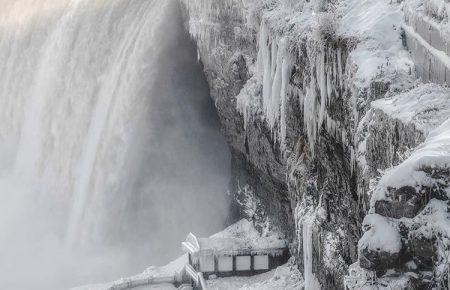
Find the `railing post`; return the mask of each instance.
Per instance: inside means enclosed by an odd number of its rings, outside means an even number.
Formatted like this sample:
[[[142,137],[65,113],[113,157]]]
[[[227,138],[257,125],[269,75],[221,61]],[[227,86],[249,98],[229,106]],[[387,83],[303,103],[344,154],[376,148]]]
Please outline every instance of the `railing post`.
[[[214,253],[214,271],[216,275],[219,271],[218,262],[218,258]]]

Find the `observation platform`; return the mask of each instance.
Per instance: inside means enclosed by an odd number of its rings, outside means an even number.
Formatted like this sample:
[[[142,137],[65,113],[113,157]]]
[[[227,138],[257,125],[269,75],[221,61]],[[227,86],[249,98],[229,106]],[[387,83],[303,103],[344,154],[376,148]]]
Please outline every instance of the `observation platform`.
[[[188,255],[188,264],[185,268],[186,274],[190,277],[193,289],[206,289],[206,284],[205,280],[212,278],[239,276],[251,276],[267,272],[280,266],[288,262],[289,256],[288,243],[284,240],[269,238],[260,238],[251,241],[237,238],[198,238],[191,233],[182,244],[183,249]]]

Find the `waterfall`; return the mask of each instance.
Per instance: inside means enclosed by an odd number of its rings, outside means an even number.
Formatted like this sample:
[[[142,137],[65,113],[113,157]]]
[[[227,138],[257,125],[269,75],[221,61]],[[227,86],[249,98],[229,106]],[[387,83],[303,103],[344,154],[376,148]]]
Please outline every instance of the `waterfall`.
[[[17,252],[23,259],[14,258],[17,268],[23,267],[22,276],[35,263],[41,265],[40,258],[49,260],[48,256],[63,256],[49,261],[52,276],[59,276],[58,264],[65,264],[60,269],[77,271],[76,267],[89,262],[65,265],[81,248],[86,253],[102,252],[113,247],[112,254],[107,254],[110,264],[101,264],[103,269],[124,262],[114,255],[131,250],[134,256],[125,258],[137,265],[165,262],[179,254],[177,244],[191,230],[203,235],[211,234],[221,228],[226,217],[227,205],[226,193],[229,176],[229,153],[222,136],[201,68],[195,61],[195,48],[183,29],[177,0],[0,0],[0,231],[6,234],[0,238],[0,257],[8,257],[0,261],[0,271],[8,269],[7,265]],[[41,288],[64,287],[81,281],[64,278],[56,284],[41,277],[37,278],[49,283]],[[0,276],[0,282],[16,289],[26,289],[29,285],[13,283],[21,277],[4,277]],[[97,282],[94,269],[92,275],[83,278]]]

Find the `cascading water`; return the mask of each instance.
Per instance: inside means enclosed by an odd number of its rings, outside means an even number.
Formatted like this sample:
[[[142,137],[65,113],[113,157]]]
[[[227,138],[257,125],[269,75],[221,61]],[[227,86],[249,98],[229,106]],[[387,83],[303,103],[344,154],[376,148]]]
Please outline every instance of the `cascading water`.
[[[183,29],[176,0],[0,0],[0,283],[10,289],[62,289],[82,283],[99,282],[140,271],[146,265],[166,262],[179,254],[178,245],[185,234],[191,230],[203,235],[211,234],[222,227],[227,213],[226,191],[229,177],[229,152],[220,134],[218,123],[199,64],[195,60],[195,49]]]

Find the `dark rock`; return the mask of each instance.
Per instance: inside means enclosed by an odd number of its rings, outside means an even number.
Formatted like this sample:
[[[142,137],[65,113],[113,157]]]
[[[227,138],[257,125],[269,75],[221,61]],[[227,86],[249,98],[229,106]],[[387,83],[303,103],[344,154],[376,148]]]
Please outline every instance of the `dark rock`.
[[[437,260],[437,249],[435,243],[435,239],[431,239],[427,238],[422,234],[418,234],[412,233],[409,240],[408,249],[412,256],[414,261],[417,265],[419,270],[426,270],[431,271],[433,268],[433,262]]]
[[[398,189],[391,194],[389,201],[384,200],[376,201],[375,206],[375,211],[376,213],[384,216],[398,219],[403,217],[410,218],[414,217],[425,207],[429,200],[428,197],[421,194],[417,192],[415,188],[411,186],[406,186]]]
[[[397,253],[391,253],[383,251],[379,248],[377,251],[371,250],[367,248],[359,248],[359,262],[361,267],[368,270],[380,272],[386,271],[388,269],[392,269],[399,268],[402,266],[404,258],[401,252]]]

